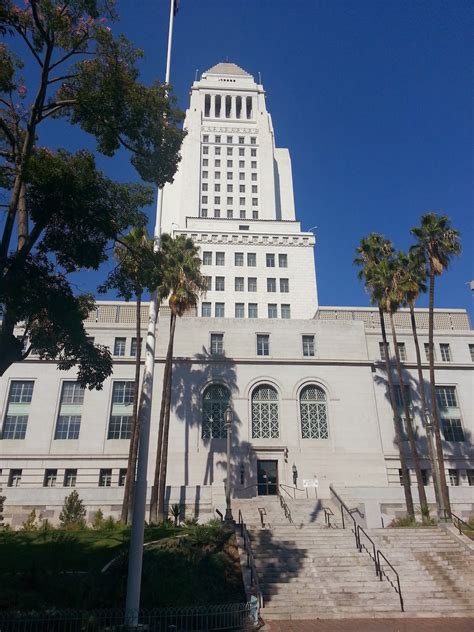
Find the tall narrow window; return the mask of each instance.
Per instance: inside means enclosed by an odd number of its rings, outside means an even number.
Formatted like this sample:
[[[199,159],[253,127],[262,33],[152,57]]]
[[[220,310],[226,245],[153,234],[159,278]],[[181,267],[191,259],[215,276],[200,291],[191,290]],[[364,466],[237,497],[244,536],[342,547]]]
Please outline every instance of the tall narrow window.
[[[215,317],[218,317],[223,318],[225,315],[225,304],[222,302],[217,302],[215,305]]]
[[[204,276],[205,281],[206,285],[206,291],[212,291],[212,277],[210,276]]]
[[[401,390],[399,384],[395,384],[394,387],[397,410],[399,416],[402,422],[404,439],[408,441],[407,422],[403,404],[401,396]],[[411,419],[413,419],[413,408],[411,394],[411,390],[409,385],[405,384],[403,388],[404,388],[404,392],[405,398],[408,404]]]
[[[12,381],[10,385],[6,414],[4,420],[1,438],[5,440],[20,440],[25,439],[29,415],[30,406],[32,399],[34,385],[34,381]]]
[[[406,347],[404,342],[398,342],[397,345],[398,350],[400,358],[400,359],[402,362],[407,360]]]
[[[211,303],[209,302],[203,302],[201,306],[201,316],[204,317],[210,317],[212,316],[211,309]]]
[[[105,469],[100,469],[99,474],[99,478],[98,485],[101,487],[109,487],[111,486],[112,476],[112,469],[107,468]]]
[[[216,276],[215,279],[215,291],[224,291],[225,289],[225,277],[220,276]]]
[[[241,118],[242,114],[242,98],[241,96],[237,96],[236,99],[236,118],[239,119]],[[239,137],[239,141],[240,143],[240,139]]]
[[[219,266],[224,266],[225,264],[225,253],[223,252],[216,252],[216,265]]]
[[[208,251],[204,251],[203,254],[202,261],[203,265],[212,265],[212,252]]]
[[[210,116],[211,98],[209,94],[206,94],[204,98],[204,116],[207,118],[211,117]]]
[[[54,487],[56,486],[57,474],[57,469],[46,469],[43,481],[43,486],[46,487]]]
[[[314,356],[314,335],[303,335],[302,337],[303,355],[305,357],[310,357]]]
[[[386,357],[385,350],[385,346],[383,342],[379,342],[379,347],[380,359],[383,361],[385,361]],[[387,344],[387,349],[389,357],[390,357],[390,347],[388,342]]]
[[[134,396],[134,381],[117,381],[113,383],[111,415],[109,422],[108,435],[107,439],[130,439],[131,433],[132,416]]]
[[[249,303],[248,306],[248,317],[251,318],[258,318],[258,304],[254,303]]]
[[[267,278],[267,292],[273,293],[276,292],[276,279],[274,278]]]
[[[260,385],[253,390],[252,395],[252,437],[255,439],[274,439],[279,437],[279,414],[278,395],[276,389],[269,385]]]
[[[302,439],[328,439],[328,420],[326,394],[322,388],[314,385],[309,385],[302,389],[300,396],[300,410]]]
[[[245,308],[244,303],[235,303],[235,318],[244,318],[245,316]]]
[[[236,252],[234,256],[234,262],[235,266],[243,266],[244,264],[244,254],[239,252]]]
[[[440,343],[440,348],[441,360],[444,362],[451,362],[451,354],[450,347],[449,343]]]
[[[127,468],[120,468],[119,471],[119,476],[118,485],[121,486],[125,486],[127,472]]]
[[[426,361],[429,362],[429,343],[424,343],[424,348]],[[435,347],[433,345],[433,358],[435,362],[437,360]]]
[[[125,356],[126,342],[126,338],[124,337],[117,337],[114,341],[114,356],[121,357]]]
[[[448,469],[450,485],[453,486],[459,486],[460,484],[459,470],[455,469]]]
[[[215,116],[216,118],[220,118],[221,116],[221,97],[220,95],[216,95],[215,98]]]
[[[210,386],[204,391],[202,408],[203,412],[202,425],[202,439],[208,439],[217,438],[222,439],[226,437],[225,418],[225,413],[230,401],[230,393],[228,389],[221,385],[215,384]]]
[[[456,388],[453,386],[436,386],[436,395],[439,412],[441,419],[441,423],[444,439],[451,442],[461,442],[465,440],[463,428],[461,420],[461,413],[457,399]]]
[[[256,292],[257,290],[257,278],[255,277],[249,277],[248,280],[248,291],[251,292]]]
[[[474,469],[468,469],[467,471],[466,469],[467,481],[469,486],[474,486]]]
[[[211,355],[223,355],[223,341],[224,335],[220,333],[211,333],[210,342],[210,349]]]
[[[244,291],[244,277],[235,277],[235,291],[242,292]]]
[[[246,117],[247,119],[251,119],[253,115],[252,104],[252,97],[247,97],[246,100]]]
[[[266,253],[266,267],[275,267],[275,255],[273,254],[268,253],[267,255]]]
[[[289,279],[287,278],[281,278],[280,281],[280,292],[283,293],[288,293],[289,291]]]
[[[19,487],[21,482],[22,474],[22,469],[11,469],[9,474],[8,483],[8,487]]]
[[[82,412],[82,408],[84,397],[84,388],[77,382],[72,382],[68,381],[63,383],[61,393],[60,404],[54,439],[57,440],[75,440],[79,438]]]
[[[256,253],[248,253],[247,256],[247,266],[250,267],[255,267],[256,265]]]
[[[291,317],[291,308],[289,304],[282,304],[281,307],[281,318],[284,319],[290,319]]]
[[[75,468],[67,468],[69,469],[65,469],[63,484],[64,487],[74,487],[76,486],[77,476],[77,469]]]
[[[469,349],[471,361],[473,361],[474,363],[474,344],[469,344]]]
[[[274,319],[278,317],[278,315],[277,304],[268,304],[268,318],[270,319]]]
[[[257,355],[260,356],[268,356],[269,354],[269,335],[267,334],[257,334]]]
[[[136,357],[137,353],[137,339],[136,337],[132,337],[131,341],[131,345],[130,354],[132,357]],[[140,348],[142,347],[143,339],[144,338],[140,337]]]

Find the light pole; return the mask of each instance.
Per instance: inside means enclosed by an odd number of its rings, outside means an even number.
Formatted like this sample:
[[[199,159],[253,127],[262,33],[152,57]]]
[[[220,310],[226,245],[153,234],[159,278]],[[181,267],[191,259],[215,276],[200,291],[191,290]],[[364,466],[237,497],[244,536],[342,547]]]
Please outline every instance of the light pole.
[[[231,470],[230,466],[231,448],[231,433],[233,418],[233,411],[230,405],[228,405],[224,414],[226,432],[227,444],[227,461],[226,494],[226,509],[224,521],[227,526],[234,526],[234,520],[231,508],[231,487],[230,476]]]
[[[430,409],[425,408],[424,412],[427,436],[429,444],[429,451],[432,456],[433,475],[433,479],[437,504],[437,511],[439,520],[446,520],[444,501],[443,495],[440,483],[440,472],[436,448],[433,433],[433,424]]]
[[[140,601],[142,566],[147,487],[147,478],[149,443],[155,360],[156,327],[159,307],[158,293],[156,289],[152,294],[149,306],[148,323],[143,379],[138,413],[140,425],[139,446],[136,477],[133,498],[133,508],[128,567],[125,620],[126,624],[132,627],[138,626]],[[173,26],[174,18],[178,4],[177,0],[170,0],[170,8],[165,80],[165,84],[169,85]],[[154,235],[154,250],[158,251],[160,247],[163,199],[163,189],[158,190]]]

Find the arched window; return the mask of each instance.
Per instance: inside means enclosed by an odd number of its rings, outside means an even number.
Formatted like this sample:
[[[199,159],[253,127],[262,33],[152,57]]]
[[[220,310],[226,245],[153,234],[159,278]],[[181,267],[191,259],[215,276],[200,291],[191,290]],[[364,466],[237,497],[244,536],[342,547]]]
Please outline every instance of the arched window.
[[[276,389],[269,385],[260,385],[253,390],[252,397],[252,437],[266,439],[275,438],[279,438],[279,432],[278,395]]]
[[[300,396],[300,408],[302,439],[328,439],[328,426],[327,403],[326,394],[322,388],[314,385],[309,385],[302,389]]]
[[[203,408],[202,431],[202,438],[225,438],[226,434],[224,414],[230,400],[230,392],[226,387],[218,384],[208,386],[203,395]]]

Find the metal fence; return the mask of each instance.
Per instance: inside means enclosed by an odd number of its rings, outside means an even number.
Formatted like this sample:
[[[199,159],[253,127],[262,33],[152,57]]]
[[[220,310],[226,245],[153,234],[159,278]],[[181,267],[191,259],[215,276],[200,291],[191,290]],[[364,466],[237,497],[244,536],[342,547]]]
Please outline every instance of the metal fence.
[[[141,632],[206,632],[230,630],[251,630],[257,627],[259,618],[257,600],[246,603],[228,604],[199,607],[144,609],[139,611],[139,625],[131,627],[125,623],[125,611],[120,609],[88,611],[72,610],[55,610],[38,613],[0,613],[0,632],[129,632],[137,630]]]

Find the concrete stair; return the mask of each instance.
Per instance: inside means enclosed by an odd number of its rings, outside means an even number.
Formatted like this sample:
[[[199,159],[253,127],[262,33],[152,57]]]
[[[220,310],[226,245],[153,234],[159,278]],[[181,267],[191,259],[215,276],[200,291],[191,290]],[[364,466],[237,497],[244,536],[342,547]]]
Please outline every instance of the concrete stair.
[[[338,509],[325,500],[317,505],[315,501],[285,499],[293,517],[292,525],[286,518],[277,497],[261,497],[241,502],[240,507],[250,534],[260,588],[264,597],[263,619],[355,618],[360,617],[474,617],[474,558],[452,535],[440,528],[406,529],[378,529],[366,530],[398,572],[405,606],[405,614],[401,613],[399,597],[385,577],[382,582],[375,574],[374,564],[365,551],[359,553],[355,546],[354,536],[349,528],[342,529]],[[324,520],[324,506],[333,508],[333,528],[328,529]],[[258,506],[266,509],[266,528],[261,528]],[[396,577],[385,563],[383,568],[394,583]]]

